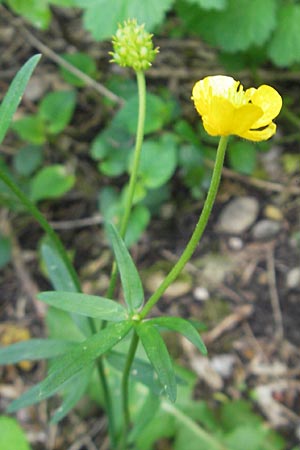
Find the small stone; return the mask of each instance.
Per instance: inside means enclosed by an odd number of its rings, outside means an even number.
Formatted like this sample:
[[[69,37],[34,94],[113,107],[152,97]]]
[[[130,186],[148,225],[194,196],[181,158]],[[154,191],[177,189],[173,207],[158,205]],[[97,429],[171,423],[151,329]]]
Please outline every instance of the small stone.
[[[200,286],[196,288],[193,293],[196,300],[201,301],[207,301],[209,298],[209,291],[204,287],[200,287]]]
[[[288,272],[287,276],[287,280],[286,282],[287,288],[292,289],[300,288],[300,267],[295,267]]]
[[[228,241],[228,244],[231,249],[237,251],[242,249],[244,244],[243,240],[241,238],[237,237],[233,236],[235,237],[230,237]]]
[[[279,232],[281,228],[281,224],[279,222],[267,219],[265,219],[256,223],[252,230],[252,235],[254,239],[261,240],[271,239],[275,237]]]
[[[224,208],[219,217],[217,225],[217,229],[222,232],[230,234],[235,234],[239,235],[246,231],[254,223],[257,218],[259,210],[259,203],[255,198],[251,197],[237,197],[228,203]]]
[[[283,220],[283,214],[281,210],[277,207],[273,205],[269,204],[264,209],[264,216],[268,219],[279,221]]]

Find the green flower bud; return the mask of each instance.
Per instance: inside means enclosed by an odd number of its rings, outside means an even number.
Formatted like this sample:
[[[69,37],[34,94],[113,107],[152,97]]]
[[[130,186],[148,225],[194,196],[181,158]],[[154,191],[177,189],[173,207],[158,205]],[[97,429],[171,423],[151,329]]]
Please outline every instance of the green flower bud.
[[[112,38],[113,48],[114,51],[109,53],[112,57],[111,61],[116,63],[123,67],[130,67],[137,71],[146,71],[151,65],[151,64],[159,50],[153,47],[152,37],[153,35],[145,31],[144,25],[138,25],[136,19],[129,19],[119,26],[115,36]]]

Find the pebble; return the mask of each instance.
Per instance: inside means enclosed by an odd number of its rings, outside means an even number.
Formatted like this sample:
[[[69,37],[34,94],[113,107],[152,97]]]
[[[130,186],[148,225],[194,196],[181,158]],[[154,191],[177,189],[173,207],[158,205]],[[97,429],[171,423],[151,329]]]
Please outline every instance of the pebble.
[[[275,221],[267,219],[263,219],[256,223],[253,228],[251,233],[253,238],[259,240],[273,239],[279,232],[281,230],[281,226],[280,222]]]
[[[229,202],[223,209],[219,217],[217,224],[217,230],[226,233],[235,234],[239,235],[246,231],[254,223],[257,218],[259,211],[259,204],[257,200],[253,197],[237,197]]]
[[[200,287],[195,288],[193,294],[196,300],[201,301],[207,301],[209,298],[209,290],[204,287]]]
[[[287,288],[292,289],[299,288],[300,290],[300,267],[295,267],[288,272],[287,276],[287,280],[286,282]]]

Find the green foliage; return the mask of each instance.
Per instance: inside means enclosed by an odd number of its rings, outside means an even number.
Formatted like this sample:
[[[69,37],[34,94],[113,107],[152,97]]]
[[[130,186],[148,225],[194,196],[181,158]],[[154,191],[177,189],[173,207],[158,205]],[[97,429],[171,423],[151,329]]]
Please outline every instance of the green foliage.
[[[18,175],[25,177],[27,177],[31,175],[39,168],[43,161],[43,148],[35,145],[30,144],[20,148],[14,156],[13,161],[13,166]]]
[[[154,367],[163,390],[171,401],[175,403],[176,397],[176,380],[172,362],[166,346],[157,329],[148,321],[143,321],[136,326],[136,330],[151,364]]]
[[[144,294],[141,280],[135,265],[129,253],[125,244],[121,238],[116,228],[111,224],[107,224],[108,231],[114,252],[116,261],[120,275],[124,294],[124,298],[130,312],[133,312],[142,306],[144,299]]]
[[[11,413],[19,409],[36,403],[51,396],[58,391],[64,388],[64,383],[69,380],[74,376],[92,365],[96,359],[111,348],[118,342],[128,333],[132,326],[130,322],[124,321],[123,322],[115,323],[95,334],[81,343],[76,344],[72,350],[62,356],[53,364],[49,373],[45,380],[31,388],[16,400],[11,403],[8,409]]]
[[[31,448],[27,441],[26,437],[24,432],[15,419],[10,417],[4,416],[0,416],[0,446],[1,450],[31,450]]]
[[[207,11],[196,6],[194,7],[186,8],[186,3],[182,0],[178,5],[178,13],[185,22],[186,27],[191,31],[198,34],[211,44],[229,52],[234,52],[247,49],[252,45],[263,45],[270,36],[276,25],[276,1],[272,0],[266,0],[262,2],[259,0],[253,0],[250,2],[247,0],[229,0],[226,9],[219,11],[213,10]]]
[[[41,118],[44,122],[48,133],[51,134],[57,134],[64,130],[65,127],[67,126],[71,119],[74,111],[76,100],[76,95],[74,91],[70,90],[66,91],[60,91],[52,92],[48,94],[44,97],[39,106],[39,114]]]
[[[77,52],[70,54],[65,54],[61,55],[62,58],[84,73],[92,78],[95,78],[97,73],[97,67],[95,62],[93,58],[87,54],[82,52]],[[61,67],[61,73],[65,81],[70,84],[77,87],[85,87],[85,82],[69,71],[63,67]]]
[[[36,114],[28,115],[14,122],[12,126],[13,130],[23,139],[33,144],[39,145],[45,143],[50,135],[56,135],[62,131],[63,131],[70,121],[74,112],[76,101],[76,95],[74,91],[70,90],[66,91],[58,91],[49,93],[43,98],[38,107],[38,111]]]
[[[9,238],[4,236],[0,233],[0,269],[4,267],[11,259],[11,242]]]
[[[0,143],[2,142],[5,135],[10,125],[13,116],[21,100],[21,99],[31,75],[38,62],[40,58],[40,55],[35,55],[27,61],[24,65],[18,72],[11,84],[8,91],[5,96],[1,104],[0,109],[0,115],[1,119],[0,124]]]
[[[23,16],[38,28],[45,29],[49,27],[52,17],[50,9],[50,4],[56,4],[60,6],[66,6],[70,7],[76,5],[75,0],[5,0],[4,2],[16,13]]]
[[[129,18],[136,18],[138,23],[145,23],[147,30],[151,31],[157,25],[162,23],[166,13],[173,4],[173,0],[143,0],[143,7],[141,8],[140,0],[122,0],[121,5],[119,0],[75,0],[77,5],[81,7],[85,10],[83,19],[85,28],[90,32],[95,40],[103,40],[108,38],[115,34],[118,24]]]
[[[38,172],[32,179],[30,185],[30,196],[33,202],[39,201],[43,199],[47,199],[56,198],[61,196],[70,190],[73,186],[75,182],[75,177],[73,174],[69,174],[65,166],[57,164],[51,166],[45,167]]]
[[[207,350],[199,334],[192,324],[186,320],[179,317],[161,317],[154,319],[150,319],[150,323],[159,327],[171,330],[179,333],[185,337],[196,346],[201,353],[205,355],[207,354]]]
[[[38,294],[38,299],[51,306],[62,309],[64,311],[71,312],[94,318],[101,318],[102,320],[118,322],[126,319],[126,311],[118,302],[105,298],[87,294],[59,291],[51,291]]]
[[[251,142],[245,141],[237,141],[232,143],[228,151],[228,157],[229,163],[232,168],[238,172],[243,173],[247,175],[251,175],[254,171],[256,167],[257,157],[257,146]]]
[[[279,11],[278,20],[278,27],[272,38],[268,49],[268,53],[272,61],[277,65],[281,67],[287,67],[292,65],[294,63],[300,63],[300,37],[299,32],[300,10],[300,5],[291,3],[289,4],[282,3]]]

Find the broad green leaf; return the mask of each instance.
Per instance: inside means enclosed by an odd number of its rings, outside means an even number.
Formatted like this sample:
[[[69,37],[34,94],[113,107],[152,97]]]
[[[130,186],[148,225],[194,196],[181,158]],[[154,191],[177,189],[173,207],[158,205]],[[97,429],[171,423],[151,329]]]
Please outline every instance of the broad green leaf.
[[[189,30],[198,34],[208,41],[211,44],[229,52],[235,52],[241,50],[245,50],[253,45],[263,45],[270,36],[276,25],[276,18],[277,2],[273,0],[250,0],[228,0],[228,4],[227,8],[221,11],[207,11],[196,6],[186,7],[186,3],[182,0],[178,5],[178,13],[185,22],[186,26]]]
[[[59,291],[50,291],[48,292],[43,292],[38,294],[37,298],[49,305],[66,311],[94,318],[101,318],[102,320],[119,322],[125,319],[127,315],[125,308],[115,301],[102,297],[80,293]]]
[[[139,308],[142,304],[144,300],[144,294],[141,280],[135,265],[130,255],[126,246],[115,227],[111,224],[107,224],[108,233],[112,244],[121,279],[123,289],[124,297],[129,309],[131,312]]]
[[[9,238],[4,236],[0,233],[0,269],[4,267],[10,261],[11,257],[11,242]]]
[[[201,353],[205,355],[207,354],[207,349],[198,332],[194,326],[188,321],[179,317],[161,317],[157,318],[148,320],[152,325],[156,325],[160,327],[166,328],[173,331],[180,333],[196,346]]]
[[[0,365],[12,364],[17,363],[21,361],[28,360],[36,360],[53,358],[57,356],[61,355],[69,351],[73,348],[75,344],[69,341],[56,339],[32,339],[20,342],[7,346],[0,348]]]
[[[97,73],[97,68],[96,64],[94,60],[91,56],[86,53],[78,52],[70,54],[65,54],[61,55],[62,58],[84,73],[90,76],[94,79]],[[69,71],[63,67],[61,67],[60,70],[63,77],[68,83],[78,87],[85,87],[85,82]]]
[[[64,130],[64,129],[69,123],[72,117],[75,108],[76,102],[76,92],[69,90],[67,91],[58,91],[49,93],[41,102],[39,108],[39,114],[45,122],[47,127],[47,131],[52,134],[56,134]]]
[[[151,31],[155,26],[161,24],[167,11],[173,5],[173,0],[143,0],[142,9],[140,0],[122,0],[121,5],[119,0],[75,0],[78,6],[86,9],[83,20],[85,28],[92,33],[95,40],[103,40],[109,38],[116,33],[118,24],[129,18],[136,18],[139,24],[146,23],[146,29]]]
[[[172,117],[174,106],[173,102],[164,101],[164,100],[156,95],[149,93],[151,94],[147,94],[146,103],[145,133],[148,134],[160,130],[169,122]],[[114,119],[115,123],[124,128],[130,133],[134,135],[136,133],[139,101],[137,93],[126,102],[124,106],[117,114]]]
[[[0,109],[0,144],[1,144],[11,122],[13,116],[21,100],[27,84],[33,71],[35,68],[40,58],[40,55],[35,55],[28,60],[19,71],[13,80],[1,104]]]
[[[158,378],[163,388],[169,399],[174,403],[176,399],[176,391],[177,389],[175,375],[172,362],[166,346],[157,329],[147,321],[146,321],[136,325],[136,330],[141,340],[143,346],[148,357],[158,376]]]
[[[24,17],[32,22],[34,26],[42,29],[46,29],[49,25],[51,20],[51,14],[48,3],[48,0],[6,0],[9,6],[18,14]]]
[[[149,140],[144,143],[140,161],[139,172],[139,176],[146,187],[151,188],[156,188],[166,183],[171,177],[176,169],[177,161],[177,144],[172,134],[165,134],[158,140]]]
[[[91,337],[82,342],[77,344],[73,349],[59,359],[55,361],[46,379],[26,392],[19,398],[12,402],[8,409],[10,413],[17,410],[41,401],[49,397],[59,390],[63,388],[65,382],[85,368],[100,356],[114,346],[118,342],[122,340],[132,327],[132,323],[128,321],[119,323],[115,323],[107,327]]]
[[[33,144],[38,145],[44,144],[46,141],[46,133],[45,124],[42,118],[38,115],[28,115],[16,121],[12,125],[12,130],[18,134],[20,138]]]
[[[35,175],[31,182],[31,189],[30,196],[32,201],[35,202],[45,199],[57,198],[63,195],[72,188],[75,182],[75,177],[73,174],[69,174],[66,169],[63,165],[55,164],[56,165],[49,166],[42,169]]]
[[[0,446],[1,450],[31,450],[31,448],[27,441],[25,433],[14,418],[5,416],[0,416]]]
[[[91,365],[74,376],[71,380],[66,383],[63,394],[63,401],[59,408],[55,412],[50,422],[52,424],[57,423],[65,417],[68,413],[77,403],[81,398],[85,392],[87,388],[91,378],[93,369],[93,365]]]
[[[286,67],[292,64],[300,61],[300,36],[299,32],[300,14],[300,5],[292,3],[283,4],[283,2],[279,10],[278,21],[278,26],[275,33],[273,35],[268,48],[268,53],[272,61],[279,67]]]
[[[230,165],[233,169],[239,172],[247,175],[251,175],[255,169],[257,161],[257,149],[253,143],[246,141],[238,141],[231,144],[228,150],[228,157]]]
[[[18,150],[16,154],[14,155],[13,164],[16,171],[19,175],[27,177],[31,175],[41,164],[43,160],[43,148],[39,146],[35,145],[28,145]]]
[[[187,3],[196,4],[202,8],[210,10],[208,9],[224,10],[227,5],[227,0],[186,0]]]

